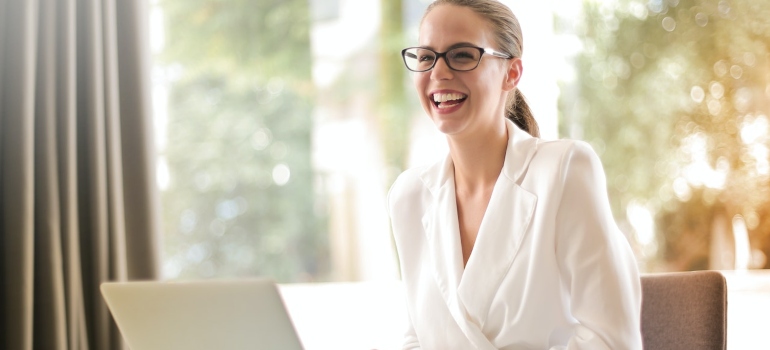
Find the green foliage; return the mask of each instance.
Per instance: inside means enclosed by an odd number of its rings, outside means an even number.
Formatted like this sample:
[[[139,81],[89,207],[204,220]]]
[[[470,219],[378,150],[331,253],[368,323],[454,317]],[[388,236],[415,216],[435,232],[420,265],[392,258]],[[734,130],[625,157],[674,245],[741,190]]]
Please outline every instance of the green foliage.
[[[160,0],[166,17],[166,47],[162,56],[162,61],[181,65],[192,72],[213,70],[219,73],[253,78],[279,76],[285,79],[304,81],[309,78],[311,59],[309,48],[309,11],[307,1],[287,0]]]
[[[676,256],[697,256],[681,252],[681,245],[672,243],[671,237],[678,237],[696,227],[704,231],[692,234],[703,239],[711,229],[711,215],[691,216],[687,213],[719,213],[729,218],[739,213],[745,217],[758,217],[757,212],[770,204],[770,178],[761,168],[762,159],[757,159],[752,150],[757,145],[767,148],[767,129],[753,146],[741,137],[741,130],[759,119],[765,119],[770,109],[770,23],[766,21],[770,12],[770,3],[745,0],[727,1],[703,0],[656,0],[650,1],[620,0],[616,2],[584,2],[585,20],[581,29],[581,38],[586,50],[577,60],[578,75],[575,98],[562,98],[562,134],[574,134],[582,128],[582,137],[592,142],[600,153],[606,169],[613,209],[618,218],[624,217],[625,207],[632,201],[642,202],[658,213],[661,247],[660,256],[669,265],[691,268],[704,264],[673,261]],[[699,181],[711,172],[724,176],[722,184]],[[703,222],[686,227],[685,220],[672,219],[672,215],[681,215]],[[700,161],[701,152],[708,167],[698,170],[692,166]],[[753,245],[764,247],[769,245],[757,238]],[[767,236],[754,230],[751,237]],[[704,253],[698,256],[708,256],[708,244]],[[758,222],[749,229],[761,227]]]
[[[165,244],[167,270],[179,278],[196,278],[216,276],[270,276],[282,282],[322,280],[328,277],[328,248],[323,200],[314,188],[314,177],[311,167],[311,101],[309,29],[307,2],[303,0],[265,0],[259,1],[225,0],[162,0],[166,23],[166,46],[160,59],[174,78],[170,87],[167,145],[164,156],[167,161],[171,179],[169,187],[163,192]]]
[[[389,170],[387,183],[391,184],[399,173],[406,169],[406,165],[410,141],[409,134],[411,107],[407,98],[404,84],[405,72],[400,52],[404,47],[404,30],[403,5],[402,0],[381,0],[382,13],[381,17],[382,21],[380,40],[379,89],[378,98],[379,124],[383,137],[385,160]]]

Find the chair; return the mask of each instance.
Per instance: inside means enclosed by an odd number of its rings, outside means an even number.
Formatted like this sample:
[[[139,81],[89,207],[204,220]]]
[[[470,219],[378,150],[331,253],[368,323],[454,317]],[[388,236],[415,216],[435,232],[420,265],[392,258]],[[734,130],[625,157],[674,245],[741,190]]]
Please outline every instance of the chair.
[[[727,310],[727,291],[725,278],[721,273],[714,271],[687,272],[643,275],[641,279],[642,295],[641,324],[644,348],[648,350],[689,349],[696,350],[703,349],[726,350]]]

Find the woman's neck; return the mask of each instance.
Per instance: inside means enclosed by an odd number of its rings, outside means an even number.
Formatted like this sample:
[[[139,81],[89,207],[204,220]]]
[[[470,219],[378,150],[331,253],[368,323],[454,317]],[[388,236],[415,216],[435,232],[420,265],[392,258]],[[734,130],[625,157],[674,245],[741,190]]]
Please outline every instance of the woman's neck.
[[[455,186],[458,191],[475,193],[493,187],[503,167],[508,139],[506,123],[501,123],[499,127],[474,135],[463,137],[452,136],[448,137],[450,153],[454,166]]]

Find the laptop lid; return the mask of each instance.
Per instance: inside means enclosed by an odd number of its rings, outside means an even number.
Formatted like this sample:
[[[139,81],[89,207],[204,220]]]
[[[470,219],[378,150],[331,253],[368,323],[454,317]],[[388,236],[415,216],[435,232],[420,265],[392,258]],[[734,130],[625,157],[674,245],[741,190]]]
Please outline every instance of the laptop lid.
[[[171,349],[204,350],[216,349],[229,350],[252,349],[303,349],[276,286],[272,280],[250,279],[246,280],[221,280],[186,282],[110,282],[101,284],[101,292],[124,338],[132,350],[164,350]]]

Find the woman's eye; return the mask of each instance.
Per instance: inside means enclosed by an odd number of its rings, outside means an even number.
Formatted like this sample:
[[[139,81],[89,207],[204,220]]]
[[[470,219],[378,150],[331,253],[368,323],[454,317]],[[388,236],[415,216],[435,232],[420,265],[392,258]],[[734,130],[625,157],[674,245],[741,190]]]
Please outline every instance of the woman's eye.
[[[466,51],[459,51],[461,52],[456,52],[452,54],[452,58],[454,59],[463,60],[470,60],[474,59],[474,55],[470,52]]]
[[[418,60],[422,62],[429,62],[434,60],[434,57],[430,55],[423,55],[419,56]]]

